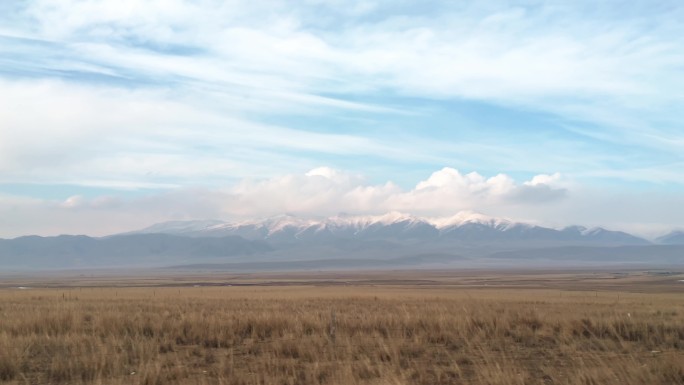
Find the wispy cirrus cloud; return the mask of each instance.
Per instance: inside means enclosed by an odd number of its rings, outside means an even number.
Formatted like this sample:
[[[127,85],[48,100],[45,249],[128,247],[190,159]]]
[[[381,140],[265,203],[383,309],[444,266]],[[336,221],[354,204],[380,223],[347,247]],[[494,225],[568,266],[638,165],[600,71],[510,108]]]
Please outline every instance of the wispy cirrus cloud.
[[[360,17],[349,18],[339,11],[345,7],[332,3],[275,5],[270,2],[196,2],[60,1],[40,0],[14,12],[15,17],[30,17],[38,23],[18,29],[17,33],[57,43],[60,49],[67,48],[74,62],[90,61],[140,78],[171,77],[276,89],[301,90],[316,94],[333,85],[334,91],[384,89],[427,97],[460,97],[526,104],[550,103],[539,107],[588,116],[589,101],[609,98],[611,103],[647,108],[683,97],[676,77],[682,60],[678,19],[684,12],[676,3],[660,4],[637,2],[618,10],[611,4],[584,2],[562,5],[537,2],[515,4],[508,2],[464,6],[438,2],[412,8],[412,15],[400,5],[374,1]],[[49,55],[43,64],[51,64]]]

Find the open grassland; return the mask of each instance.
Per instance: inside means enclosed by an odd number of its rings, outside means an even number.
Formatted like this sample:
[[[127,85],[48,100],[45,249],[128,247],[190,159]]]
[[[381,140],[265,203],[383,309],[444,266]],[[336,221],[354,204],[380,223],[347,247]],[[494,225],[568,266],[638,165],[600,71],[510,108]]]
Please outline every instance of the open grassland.
[[[324,284],[300,279],[283,284],[257,285],[250,277],[249,286],[107,287],[58,287],[23,290],[8,288],[0,289],[0,382],[13,384],[402,384],[684,384],[684,284],[673,278],[651,280],[638,276],[620,288],[611,277],[605,278],[609,285],[579,283],[575,288],[535,288],[534,282],[550,282],[547,275],[528,278],[499,277],[499,282],[510,281],[508,288],[460,285],[421,280],[399,284],[391,280],[369,283],[329,280]]]

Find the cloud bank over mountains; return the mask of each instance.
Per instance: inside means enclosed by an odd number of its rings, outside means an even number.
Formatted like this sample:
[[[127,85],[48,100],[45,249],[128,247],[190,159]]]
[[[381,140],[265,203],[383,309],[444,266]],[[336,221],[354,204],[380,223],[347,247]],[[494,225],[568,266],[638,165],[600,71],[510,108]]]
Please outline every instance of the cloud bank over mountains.
[[[391,211],[399,211],[423,215],[443,215],[476,208],[492,211],[509,206],[523,206],[550,203],[564,199],[568,192],[560,175],[539,175],[521,183],[504,174],[486,177],[475,172],[464,174],[453,168],[446,167],[433,173],[411,189],[403,189],[391,181],[377,185],[371,184],[362,176],[326,167],[319,167],[302,174],[294,174],[259,180],[243,180],[226,189],[190,189],[174,190],[136,198],[124,199],[111,196],[99,196],[92,198],[76,195],[60,201],[0,197],[0,211],[21,211],[27,216],[32,212],[43,217],[42,222],[46,225],[53,220],[69,224],[69,218],[83,217],[82,233],[87,227],[87,223],[97,217],[106,218],[110,215],[114,218],[125,216],[139,217],[138,226],[154,221],[173,219],[231,218],[256,218],[288,213],[311,216],[332,215],[342,212],[361,214],[376,214]],[[133,223],[115,225],[121,230]],[[110,228],[101,232],[113,232]]]
[[[455,169],[447,167],[433,173],[410,190],[405,190],[391,182],[380,185],[366,184],[362,177],[343,173],[329,168],[315,168],[304,175],[291,175],[260,181],[243,181],[232,190],[227,192],[231,207],[230,212],[245,216],[266,216],[281,212],[327,215],[339,212],[362,213],[380,213],[390,211],[398,211],[425,214],[451,213],[475,208],[496,207],[535,201],[540,202],[562,199],[567,190],[559,186],[560,175],[541,175],[522,183],[517,183],[509,176],[501,174],[487,178],[475,172],[464,174]]]
[[[291,174],[265,179],[245,179],[227,187],[218,189],[198,188],[172,189],[139,196],[127,197],[102,195],[91,197],[76,195],[63,200],[32,199],[0,195],[0,213],[6,218],[12,215],[24,221],[2,222],[1,235],[8,237],[31,234],[52,235],[67,233],[74,234],[105,235],[142,227],[152,223],[174,220],[218,219],[229,220],[249,220],[274,216],[286,213],[306,217],[321,217],[347,213],[351,215],[376,215],[394,211],[427,217],[447,217],[463,211],[477,211],[493,216],[506,217],[525,222],[555,227],[577,224],[611,226],[617,229],[622,227],[570,216],[565,210],[575,210],[582,190],[571,181],[566,180],[559,174],[541,174],[524,181],[518,181],[506,174],[484,176],[476,172],[464,173],[448,166],[434,172],[407,190],[390,181],[382,184],[372,184],[364,176],[327,167],[319,167],[302,174]],[[664,233],[672,227],[663,226],[659,231]]]

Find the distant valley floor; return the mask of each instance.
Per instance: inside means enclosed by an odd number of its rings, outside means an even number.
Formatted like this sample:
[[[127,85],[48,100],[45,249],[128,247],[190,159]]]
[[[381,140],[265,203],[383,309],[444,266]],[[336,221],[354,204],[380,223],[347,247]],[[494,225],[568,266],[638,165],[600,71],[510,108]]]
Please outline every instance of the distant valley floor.
[[[640,269],[619,269],[605,267],[593,269],[505,269],[380,270],[368,271],[318,271],[259,273],[234,273],[201,269],[160,269],[67,271],[46,273],[0,274],[0,289],[25,291],[40,288],[63,288],[69,290],[92,288],[119,287],[199,289],[209,287],[239,288],[244,287],[301,287],[331,288],[350,287],[365,288],[370,291],[386,288],[402,287],[407,290],[426,290],[430,289],[467,290],[543,289],[565,291],[618,291],[655,293],[660,292],[684,293],[684,268],[644,270]]]

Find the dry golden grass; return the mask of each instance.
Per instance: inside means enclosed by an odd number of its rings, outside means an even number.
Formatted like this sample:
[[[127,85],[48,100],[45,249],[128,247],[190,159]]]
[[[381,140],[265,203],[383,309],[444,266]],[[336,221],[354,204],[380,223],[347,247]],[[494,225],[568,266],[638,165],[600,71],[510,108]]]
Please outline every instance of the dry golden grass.
[[[0,289],[0,383],[16,384],[429,384],[684,384],[684,299],[681,294],[569,291],[533,289],[488,289],[470,290],[446,287],[401,286],[333,286],[134,288]]]

